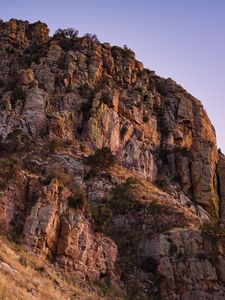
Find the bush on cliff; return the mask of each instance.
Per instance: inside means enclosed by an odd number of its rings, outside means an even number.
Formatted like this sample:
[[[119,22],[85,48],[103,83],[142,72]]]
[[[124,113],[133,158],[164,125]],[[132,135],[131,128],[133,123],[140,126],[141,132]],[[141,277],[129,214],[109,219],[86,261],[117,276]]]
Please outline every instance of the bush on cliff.
[[[0,177],[1,177],[7,182],[13,178],[16,174],[16,173],[20,168],[20,160],[17,158],[13,156],[8,156],[7,158],[5,157],[0,158]]]
[[[86,160],[86,163],[91,166],[91,173],[96,174],[97,174],[103,171],[106,171],[116,163],[116,159],[115,155],[113,155],[109,147],[104,147],[101,149],[97,149],[95,153],[94,154],[89,156]]]
[[[225,238],[225,228],[221,226],[218,224],[205,224],[203,227],[202,232],[203,230],[203,235],[206,237],[214,239],[215,238]]]
[[[25,96],[26,96],[24,91],[22,87],[22,86],[17,85],[13,91],[12,90],[11,103],[12,107],[15,108],[18,100],[21,100],[23,103],[25,100]]]
[[[112,99],[109,93],[110,92],[104,91],[101,96],[100,101],[105,104],[109,106],[112,106]]]
[[[112,209],[113,213],[118,214],[123,214],[125,213],[134,206],[134,203],[136,199],[135,195],[133,191],[133,187],[136,182],[135,178],[129,177],[125,182],[119,185],[112,190],[112,196],[110,204]]]
[[[87,198],[85,193],[79,188],[77,188],[68,199],[68,206],[71,208],[77,209],[81,209],[85,208],[87,202]]]
[[[78,36],[79,31],[72,28],[67,28],[69,29],[58,29],[53,36],[53,38],[57,40],[61,48],[66,51],[69,51],[74,49],[76,45],[76,41]]]
[[[0,153],[11,154],[15,153],[19,151],[29,151],[32,143],[32,141],[30,137],[20,129],[18,128],[15,129],[9,133],[5,139],[2,139],[4,138],[0,136]]]
[[[62,145],[62,143],[58,138],[54,138],[50,141],[49,146],[49,151],[52,153],[58,152],[56,151],[59,150]]]
[[[97,232],[98,231],[105,232],[109,224],[113,217],[113,215],[112,211],[108,205],[107,203],[101,203],[96,206],[92,208],[92,214],[95,224]]]

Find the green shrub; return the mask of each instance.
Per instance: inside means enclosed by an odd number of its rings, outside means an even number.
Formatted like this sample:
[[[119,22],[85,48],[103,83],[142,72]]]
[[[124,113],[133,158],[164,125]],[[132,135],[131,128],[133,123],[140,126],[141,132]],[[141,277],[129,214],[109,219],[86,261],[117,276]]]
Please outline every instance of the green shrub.
[[[137,73],[137,77],[142,79],[142,78],[145,74],[145,70],[139,70]]]
[[[85,194],[82,190],[78,188],[69,198],[68,196],[68,206],[71,208],[77,209],[81,209],[85,208],[87,201],[86,195]]]
[[[74,38],[78,37],[79,31],[73,28],[61,29],[60,28],[54,33],[53,37],[56,37],[63,36],[67,38]]]
[[[141,109],[142,107],[142,103],[141,102],[137,102],[137,108]]]
[[[203,227],[203,234],[208,237],[215,238],[220,238],[225,237],[225,228],[221,226],[218,224],[205,224]]]
[[[135,89],[135,91],[136,91],[141,94],[143,93],[143,88],[141,86],[137,86]]]
[[[23,144],[23,148],[24,150],[28,150],[28,149],[32,142],[31,138],[27,135],[26,134],[22,134],[20,137],[20,140]]]
[[[54,177],[51,175],[49,175],[44,178],[40,179],[40,182],[44,185],[49,185],[52,181]]]
[[[163,96],[165,96],[165,97],[170,95],[170,92],[168,86],[167,87],[166,82],[157,82],[156,86],[157,90],[159,93],[160,94]]]
[[[190,151],[188,147],[182,147],[184,148],[179,148],[180,152],[183,156],[186,156],[190,154]]]
[[[163,212],[164,208],[163,206],[155,201],[154,201],[150,203],[148,203],[148,208],[151,214],[155,215],[157,214],[161,214]]]
[[[49,48],[48,44],[46,44],[38,42],[33,42],[30,46],[26,48],[21,59],[20,63],[23,67],[24,69],[29,68],[32,63],[39,64],[41,59],[47,55]]]
[[[13,90],[11,98],[11,104],[14,109],[16,106],[17,101],[20,100],[24,101],[25,100],[25,96],[26,96],[24,91],[22,87],[18,85],[17,85],[15,89]]]
[[[215,253],[211,255],[206,258],[211,262],[212,265],[217,266],[218,266],[219,262],[219,258],[217,254]]]
[[[58,43],[62,49],[66,51],[73,50],[76,46],[77,44],[78,30],[76,30],[72,28],[67,28],[69,29],[58,29],[53,36],[54,39],[58,41]]]
[[[104,232],[111,221],[113,217],[113,215],[112,211],[109,206],[105,203],[100,203],[92,209],[92,215],[95,222],[96,227],[97,231],[101,231]]]
[[[90,98],[94,95],[93,94],[91,87],[86,83],[78,87],[79,95],[83,98]]]
[[[81,151],[81,152],[85,152],[87,149],[87,148],[84,144],[80,143],[79,147]]]
[[[109,285],[106,284],[106,283],[99,280],[97,281],[95,281],[94,284],[98,287],[99,287],[103,295],[106,295],[110,288]]]
[[[136,178],[132,177],[128,177],[125,182],[125,186],[126,185],[131,187],[139,182],[138,181]]]
[[[49,150],[51,153],[55,153],[58,149],[59,150],[62,145],[61,141],[57,138],[54,138],[50,141],[49,146]]]
[[[114,188],[112,191],[111,207],[113,212],[115,213],[119,213],[123,214],[127,212],[127,210],[132,209],[130,208],[134,207],[134,203],[136,199],[135,194],[134,196],[133,186],[136,182],[136,180],[134,178],[130,177],[123,183]]]
[[[112,105],[112,99],[109,93],[110,92],[105,92],[107,91],[103,92],[101,96],[100,101],[109,106]]]
[[[73,44],[72,44],[70,39],[66,37],[62,36],[58,36],[56,37],[58,45],[64,50],[67,51],[69,51],[73,49]]]
[[[145,115],[143,118],[143,122],[145,123],[149,121],[149,117]]]
[[[21,137],[21,136],[23,132],[21,129],[15,129],[7,135],[6,140],[15,140]]]
[[[13,153],[19,151],[24,151],[24,150],[28,151],[30,148],[32,142],[31,138],[20,129],[18,128],[15,129],[7,135],[5,142],[4,142],[8,152],[11,153]]]
[[[63,54],[62,56],[60,56],[57,62],[58,66],[58,68],[63,70],[65,67],[65,60],[66,62],[65,57]],[[61,84],[62,82],[63,84],[63,78],[65,78],[61,75],[57,74],[58,76],[56,77],[55,84],[56,86]]]
[[[86,33],[83,37],[84,38],[88,39],[92,42],[99,42],[97,35],[95,34]]]
[[[126,46],[128,45],[124,45],[123,48],[123,57],[126,58],[134,59],[135,57],[135,55],[133,51]]]
[[[115,155],[113,155],[109,147],[104,147],[101,149],[97,149],[95,153],[94,154],[89,156],[86,161],[91,167],[91,172],[93,172],[93,174],[97,174],[103,171],[106,171],[116,163],[116,159]]]
[[[13,178],[19,165],[19,161],[15,158],[13,157],[9,157],[7,158],[1,158],[0,161],[0,176],[6,180],[7,181]]]

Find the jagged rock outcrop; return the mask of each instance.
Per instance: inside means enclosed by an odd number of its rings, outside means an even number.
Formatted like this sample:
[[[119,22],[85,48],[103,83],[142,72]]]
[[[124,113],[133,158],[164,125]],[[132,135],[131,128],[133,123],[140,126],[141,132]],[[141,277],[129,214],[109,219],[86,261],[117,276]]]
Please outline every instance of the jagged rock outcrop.
[[[27,128],[27,132],[29,132],[32,137],[37,137],[38,134],[46,127],[47,121],[45,113],[46,99],[46,93],[42,90],[37,87],[36,87],[29,89],[26,94],[26,102],[24,103],[23,112],[23,117]]]
[[[82,215],[75,215],[70,213],[63,216],[61,220],[59,238],[57,242],[56,260],[59,265],[70,271],[76,271],[76,275],[83,279],[89,279],[96,280],[102,277],[108,277],[107,279],[112,282],[116,279],[115,270],[115,264],[117,257],[117,246],[112,240],[99,233],[93,234],[90,224],[87,221]]]
[[[23,242],[25,247],[37,253],[43,258],[51,258],[54,254],[56,257],[56,262],[61,266],[72,272],[76,272],[76,275],[83,279],[87,278],[92,280],[100,278],[100,276],[107,276],[111,280],[115,279],[114,269],[117,256],[117,246],[111,239],[99,234],[95,234],[92,229],[91,225],[81,212],[79,213],[75,210],[67,206],[68,191],[63,191],[59,192],[59,184],[57,180],[53,180],[49,186],[45,187],[28,214],[26,218],[23,230]]]
[[[3,234],[20,237],[21,244],[44,260],[51,260],[56,266],[68,271],[81,280],[99,280],[105,284],[119,285],[133,299],[159,296],[163,299],[222,299],[225,295],[222,269],[224,257],[223,244],[223,227],[225,220],[224,198],[225,158],[217,149],[215,131],[201,103],[170,78],[164,79],[156,75],[154,71],[146,70],[130,49],[113,46],[107,43],[101,44],[95,36],[87,35],[79,38],[72,30],[60,31],[50,38],[47,25],[40,22],[31,24],[13,19],[8,22],[0,22],[0,155],[0,229]],[[216,239],[213,247],[207,234]],[[212,262],[215,255],[220,263]],[[114,155],[118,159],[114,167]]]

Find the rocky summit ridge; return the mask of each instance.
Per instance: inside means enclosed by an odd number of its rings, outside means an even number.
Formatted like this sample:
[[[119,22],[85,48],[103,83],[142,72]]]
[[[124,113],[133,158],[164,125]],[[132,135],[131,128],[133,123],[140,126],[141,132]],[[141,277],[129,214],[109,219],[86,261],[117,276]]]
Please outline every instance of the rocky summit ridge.
[[[0,230],[1,235],[0,268],[0,296],[4,299],[179,299],[225,299],[225,157],[217,148],[215,131],[201,103],[173,80],[159,77],[136,60],[134,52],[126,47],[122,48],[99,42],[96,36],[88,34],[80,38],[74,29],[58,30],[52,37],[46,24],[39,22],[33,24],[15,19],[6,22],[0,21]],[[43,287],[43,282],[50,287],[47,291]]]

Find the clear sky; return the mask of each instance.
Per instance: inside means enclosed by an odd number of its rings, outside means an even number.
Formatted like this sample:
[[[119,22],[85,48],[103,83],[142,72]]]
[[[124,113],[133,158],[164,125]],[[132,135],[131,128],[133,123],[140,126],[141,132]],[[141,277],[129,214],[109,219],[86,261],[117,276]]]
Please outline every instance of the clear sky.
[[[0,17],[5,21],[11,18],[17,18],[33,22],[39,20],[46,22],[53,33],[56,29],[72,27],[78,29],[81,35],[85,33],[95,33],[101,42],[107,41],[114,45],[127,46],[135,51],[137,59],[143,62],[145,67],[155,71],[160,76],[173,78],[176,82],[180,84],[194,96],[201,100],[217,132],[218,145],[225,153],[225,20],[225,0],[59,0],[0,0]]]

